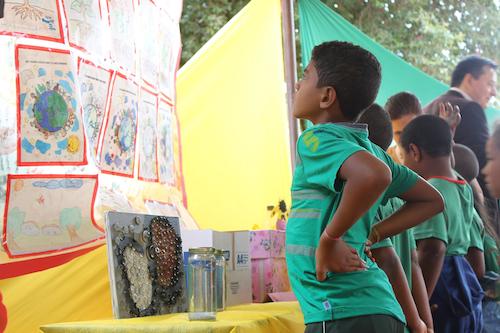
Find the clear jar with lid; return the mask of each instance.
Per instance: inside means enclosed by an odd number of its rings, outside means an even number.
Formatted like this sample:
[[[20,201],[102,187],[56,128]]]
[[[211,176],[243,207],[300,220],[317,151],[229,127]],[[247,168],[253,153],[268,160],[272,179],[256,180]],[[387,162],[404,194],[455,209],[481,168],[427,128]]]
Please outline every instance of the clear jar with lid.
[[[217,249],[215,250],[216,264],[216,296],[217,310],[222,311],[225,309],[226,305],[226,260],[224,256],[223,250]]]
[[[194,248],[189,250],[188,267],[188,314],[189,320],[215,320],[217,310],[215,284],[216,276],[216,263],[215,250],[212,248]]]

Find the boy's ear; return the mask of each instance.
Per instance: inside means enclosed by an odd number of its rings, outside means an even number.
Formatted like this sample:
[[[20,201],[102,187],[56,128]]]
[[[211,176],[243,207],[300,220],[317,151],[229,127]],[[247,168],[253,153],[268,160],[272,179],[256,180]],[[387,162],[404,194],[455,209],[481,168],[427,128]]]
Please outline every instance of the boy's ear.
[[[326,86],[321,88],[321,92],[320,107],[322,109],[327,109],[331,107],[335,102],[337,100],[336,96],[336,91],[333,87],[329,86]]]
[[[415,162],[420,162],[422,158],[421,150],[420,150],[418,146],[412,143],[410,143],[409,146],[409,151],[411,156]]]

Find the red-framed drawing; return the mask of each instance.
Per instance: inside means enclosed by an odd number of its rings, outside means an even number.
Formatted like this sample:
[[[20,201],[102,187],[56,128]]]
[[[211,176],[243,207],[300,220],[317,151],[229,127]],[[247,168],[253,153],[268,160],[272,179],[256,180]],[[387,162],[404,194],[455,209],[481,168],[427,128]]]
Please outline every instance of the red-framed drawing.
[[[17,165],[22,166],[70,165],[87,165],[86,141],[75,80],[76,75],[69,50],[53,49],[28,45],[16,45],[15,54],[17,101],[17,129],[18,133],[17,150]]]
[[[151,182],[158,182],[158,96],[159,95],[146,87],[142,87],[139,102],[138,120],[139,124],[138,134],[139,138],[138,151],[138,179],[141,180]]]
[[[98,144],[99,145],[102,135],[106,113],[106,107],[108,103],[112,80],[114,71],[110,69],[106,69],[97,65],[90,61],[79,57],[78,60],[78,75],[80,87],[81,100],[83,121],[86,135],[88,139],[91,151],[97,159]]]
[[[116,72],[112,85],[111,95],[103,135],[102,143],[99,154],[101,172],[109,174],[133,178],[134,173],[138,119],[138,99],[139,95],[138,86],[134,81],[130,80],[122,73]]]
[[[18,258],[48,254],[57,253],[92,243],[104,238],[104,229],[94,220],[94,207],[98,186],[98,175],[79,175],[57,174],[37,175],[33,174],[15,175],[9,174],[7,180],[6,201],[4,211],[3,232],[2,237],[4,250],[10,258]]]
[[[64,34],[62,24],[62,17],[57,0],[38,0],[34,1],[27,1],[15,2],[9,1],[5,2],[4,17],[0,19],[0,35],[5,35],[23,37],[56,42],[64,43]]]

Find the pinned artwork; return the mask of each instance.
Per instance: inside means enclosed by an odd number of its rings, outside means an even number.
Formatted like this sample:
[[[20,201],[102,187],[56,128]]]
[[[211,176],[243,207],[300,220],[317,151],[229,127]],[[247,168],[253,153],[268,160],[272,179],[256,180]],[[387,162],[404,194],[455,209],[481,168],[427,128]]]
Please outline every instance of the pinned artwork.
[[[174,165],[173,169],[174,173],[174,185],[180,192],[184,193],[184,184],[182,172],[182,158],[181,141],[179,129],[179,125],[176,113],[174,108],[172,114],[172,141],[173,153]]]
[[[111,58],[119,64],[123,68],[130,71],[135,71],[135,65],[136,53],[135,44],[135,30],[134,0],[107,0],[109,12],[109,19],[111,38]]]
[[[136,144],[138,105],[138,86],[120,73],[117,73],[114,80],[113,89],[111,94],[110,109],[108,113],[103,137],[103,141],[100,156],[100,166],[103,173],[118,175],[133,178],[134,174],[134,168]]]
[[[162,99],[160,99],[158,113],[158,155],[159,177],[160,182],[164,184],[174,184],[174,158],[173,156],[174,152],[172,142],[172,127],[173,125],[172,120],[173,108],[169,103]]]
[[[13,35],[52,41],[64,43],[64,39],[60,13],[57,0],[6,0],[4,4],[4,15],[0,19],[0,35]]]
[[[157,39],[159,32],[159,26],[160,12],[158,7],[156,7],[152,0],[145,0],[140,2],[139,11],[140,27],[142,34],[138,44],[140,56],[140,60],[141,76],[144,82],[151,87],[156,88],[158,85],[158,76],[160,67],[159,60],[160,46]]]
[[[142,88],[139,107],[139,143],[138,147],[139,153],[139,159],[138,178],[141,180],[157,182],[158,180],[157,131],[157,96],[149,90]]]
[[[86,150],[86,144],[82,122],[81,111],[77,97],[74,72],[69,51],[22,45],[17,45],[16,52],[18,110],[18,166],[55,165],[87,165]]]
[[[171,101],[175,101],[175,82],[176,72],[179,66],[181,45],[180,32],[178,24],[169,20],[160,20],[160,28],[158,40],[159,40],[159,62],[161,70],[159,76],[159,89],[166,98]]]
[[[101,17],[100,0],[63,0],[63,6],[68,24],[68,37],[70,45],[83,51],[87,51],[92,53],[99,52],[102,56],[107,53],[102,51],[105,48],[104,39],[102,35],[104,28]]]
[[[80,58],[78,65],[78,74],[80,89],[82,104],[83,118],[86,135],[89,141],[91,151],[95,156],[102,131],[108,94],[110,88],[111,78],[113,71],[104,69],[95,65],[91,62]]]
[[[8,175],[7,184],[7,192],[4,217],[3,242],[6,253],[13,258],[57,252],[73,248],[96,241],[104,237],[102,228],[95,223],[93,215],[93,207],[97,191],[97,175]]]
[[[186,311],[185,282],[183,269],[182,246],[178,219],[174,217],[168,217],[127,213],[109,212],[106,217],[106,228],[108,251],[110,280],[112,295],[113,313],[116,318],[124,318],[139,317]]]

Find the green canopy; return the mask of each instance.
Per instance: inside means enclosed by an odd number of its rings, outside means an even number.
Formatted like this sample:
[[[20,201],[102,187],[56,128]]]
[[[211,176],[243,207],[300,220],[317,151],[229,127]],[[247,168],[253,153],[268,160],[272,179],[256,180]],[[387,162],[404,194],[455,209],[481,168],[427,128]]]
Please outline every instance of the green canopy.
[[[336,40],[347,41],[358,45],[368,50],[374,54],[382,65],[382,82],[376,103],[383,105],[390,96],[402,91],[407,91],[416,95],[420,100],[422,105],[426,105],[439,95],[447,90],[448,86],[411,65],[373,40],[319,0],[298,0],[302,60],[303,68],[309,63],[312,50],[315,46],[325,41]],[[491,125],[495,119],[500,118],[500,111],[490,108],[485,111]]]

